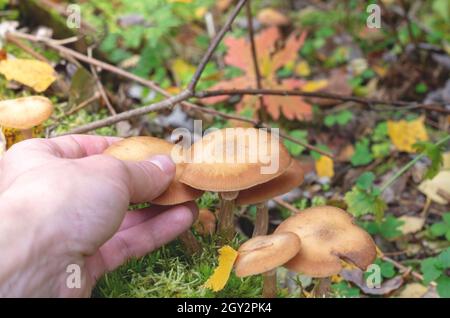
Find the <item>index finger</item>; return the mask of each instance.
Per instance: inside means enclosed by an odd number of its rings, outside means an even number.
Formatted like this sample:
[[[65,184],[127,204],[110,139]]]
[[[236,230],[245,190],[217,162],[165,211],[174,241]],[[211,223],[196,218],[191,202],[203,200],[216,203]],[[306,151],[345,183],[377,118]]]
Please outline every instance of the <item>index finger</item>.
[[[75,159],[103,153],[103,151],[113,143],[122,139],[121,138],[113,137],[90,135],[64,135],[66,136],[56,137],[48,139],[30,139],[14,145],[14,151],[31,150],[46,153],[63,158]]]

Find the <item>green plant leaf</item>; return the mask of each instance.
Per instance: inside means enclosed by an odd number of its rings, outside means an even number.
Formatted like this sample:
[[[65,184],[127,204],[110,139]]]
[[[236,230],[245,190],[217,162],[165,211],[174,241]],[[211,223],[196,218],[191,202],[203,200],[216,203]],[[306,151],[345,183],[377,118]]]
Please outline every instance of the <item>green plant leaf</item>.
[[[370,190],[373,185],[373,183],[375,179],[375,175],[371,172],[365,172],[359,176],[356,181],[356,185],[361,189],[366,190]]]
[[[365,165],[373,161],[373,157],[369,147],[369,140],[365,138],[364,138],[355,144],[355,152],[351,158],[351,162],[353,166],[358,166]]]
[[[379,225],[379,232],[384,238],[389,239],[394,239],[402,235],[400,228],[404,223],[404,222],[391,215],[388,215]]]
[[[450,268],[450,247],[447,248],[447,249],[442,252],[441,253],[438,257],[439,263],[439,265],[442,267],[440,268],[446,269]]]
[[[344,281],[340,282],[332,285],[331,288],[334,293],[338,296],[343,297],[358,297],[360,296],[360,292],[358,288],[353,287],[348,283]]]
[[[301,154],[305,149],[306,148],[298,144],[288,140],[285,140],[284,143],[286,147],[293,156],[297,156]],[[294,138],[302,141],[307,142],[307,140],[308,132],[304,130],[293,130],[289,132],[289,135]]]
[[[443,158],[442,154],[444,149],[444,145],[437,146],[430,142],[425,141],[421,141],[414,144],[413,147],[419,151],[425,154],[431,161],[431,163],[425,175],[425,179],[430,179],[437,175],[443,163]]]
[[[436,280],[437,286],[437,291],[440,297],[445,298],[450,298],[450,277],[446,275],[442,275]]]
[[[421,270],[423,274],[425,283],[428,284],[432,281],[436,280],[442,273],[442,270],[437,267],[438,261],[436,258],[426,258],[428,259],[424,259],[421,263]]]
[[[345,201],[348,206],[348,211],[352,214],[357,217],[363,215],[371,213],[375,215],[377,220],[381,220],[384,214],[386,207],[385,203],[380,196],[375,194],[371,192],[368,192],[357,187],[353,187],[351,191],[346,193],[345,197]]]
[[[433,224],[430,228],[431,234],[435,237],[444,236],[449,229],[449,228],[446,223],[442,222],[441,222]]]

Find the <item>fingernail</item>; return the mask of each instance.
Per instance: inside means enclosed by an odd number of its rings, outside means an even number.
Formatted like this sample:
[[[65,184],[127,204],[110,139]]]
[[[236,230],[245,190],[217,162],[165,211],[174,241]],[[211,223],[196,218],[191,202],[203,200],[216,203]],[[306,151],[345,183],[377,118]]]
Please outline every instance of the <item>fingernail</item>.
[[[163,155],[155,155],[149,159],[149,163],[150,162],[155,165],[162,171],[167,174],[171,174],[174,173],[175,169],[175,165],[171,158],[169,156]]]

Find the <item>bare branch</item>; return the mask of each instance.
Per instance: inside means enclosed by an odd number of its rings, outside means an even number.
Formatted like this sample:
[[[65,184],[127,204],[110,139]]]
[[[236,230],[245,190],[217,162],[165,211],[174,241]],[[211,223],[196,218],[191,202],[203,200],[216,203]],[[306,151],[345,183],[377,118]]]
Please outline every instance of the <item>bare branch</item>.
[[[212,41],[205,54],[201,60],[193,76],[191,81],[188,86],[188,90],[194,93],[198,82],[207,64],[208,63],[217,47],[222,40],[225,35],[230,29],[233,22],[246,2],[248,0],[240,0],[228,18],[225,24],[217,34]]]
[[[407,106],[411,109],[416,108],[420,108],[433,111],[450,114],[450,110],[446,109],[439,104],[421,104],[413,102],[399,101],[389,101],[371,98],[367,98],[324,92],[304,92],[300,90],[287,90],[265,89],[228,89],[230,90],[225,90],[203,91],[195,93],[194,97],[203,98],[226,95],[267,95],[290,96],[296,96],[313,97],[327,99],[334,99],[340,101],[352,101],[360,104],[369,105],[379,104],[384,105]]]

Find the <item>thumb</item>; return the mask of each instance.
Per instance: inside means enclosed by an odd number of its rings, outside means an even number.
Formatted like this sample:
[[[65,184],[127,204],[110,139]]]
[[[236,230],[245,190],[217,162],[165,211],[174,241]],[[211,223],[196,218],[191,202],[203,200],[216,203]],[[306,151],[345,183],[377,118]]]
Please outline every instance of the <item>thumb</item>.
[[[147,202],[157,197],[165,191],[172,181],[175,175],[176,166],[170,157],[165,155],[156,155],[145,161],[136,162],[130,161],[123,161],[116,159],[114,160],[119,163],[118,170],[114,167],[115,172],[119,173],[120,178],[124,183],[129,192],[130,202],[135,203],[142,203]]]

